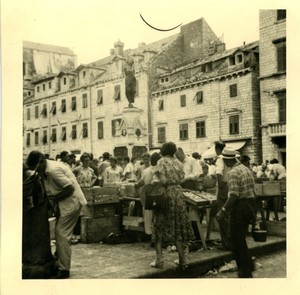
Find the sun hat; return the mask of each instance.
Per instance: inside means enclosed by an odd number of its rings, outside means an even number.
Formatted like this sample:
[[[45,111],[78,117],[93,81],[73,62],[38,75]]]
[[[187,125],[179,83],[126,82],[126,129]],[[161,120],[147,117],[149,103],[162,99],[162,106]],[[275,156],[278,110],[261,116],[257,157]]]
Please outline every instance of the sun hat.
[[[236,159],[237,155],[237,152],[235,150],[228,148],[225,147],[222,152],[221,157],[224,159]]]

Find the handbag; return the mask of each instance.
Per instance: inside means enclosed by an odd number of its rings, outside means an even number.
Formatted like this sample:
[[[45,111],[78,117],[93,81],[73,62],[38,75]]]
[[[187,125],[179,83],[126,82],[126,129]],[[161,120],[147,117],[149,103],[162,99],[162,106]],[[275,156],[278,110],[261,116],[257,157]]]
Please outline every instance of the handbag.
[[[164,192],[164,189],[160,183],[156,183],[154,184],[150,184],[146,186],[144,191],[145,193],[145,209],[150,210],[166,210],[167,208],[167,199]]]

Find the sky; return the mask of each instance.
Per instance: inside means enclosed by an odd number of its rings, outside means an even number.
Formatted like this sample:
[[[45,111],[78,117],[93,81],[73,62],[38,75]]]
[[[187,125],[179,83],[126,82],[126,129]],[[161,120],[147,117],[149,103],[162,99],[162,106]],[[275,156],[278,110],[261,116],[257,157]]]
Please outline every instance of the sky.
[[[4,11],[2,18],[4,22],[18,40],[22,40],[68,47],[72,49],[77,56],[77,65],[88,63],[107,56],[114,43],[119,40],[124,43],[124,49],[136,48],[140,42],[150,43],[180,32],[180,28],[171,31],[163,32],[152,29],[143,22],[140,16],[141,13],[145,20],[153,26],[163,29],[168,29],[181,24],[185,24],[203,17],[217,36],[223,38],[227,49],[239,46],[244,42],[248,43],[259,39],[259,9],[277,7],[280,1],[265,1],[263,6],[260,1],[255,0],[245,6],[246,1],[235,1],[231,0],[225,1],[182,0],[164,1],[153,0],[149,1],[141,0],[132,0],[128,1],[120,0],[87,0],[83,1],[65,0],[31,0],[23,1],[17,0],[11,1],[5,0]]]

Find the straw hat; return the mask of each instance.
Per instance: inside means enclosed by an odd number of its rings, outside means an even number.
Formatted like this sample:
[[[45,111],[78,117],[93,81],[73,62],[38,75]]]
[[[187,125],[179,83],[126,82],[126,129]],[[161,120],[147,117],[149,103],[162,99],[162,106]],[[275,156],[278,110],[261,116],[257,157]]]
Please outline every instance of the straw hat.
[[[236,159],[237,157],[237,152],[235,150],[228,148],[225,147],[222,152],[221,157],[224,159]]]

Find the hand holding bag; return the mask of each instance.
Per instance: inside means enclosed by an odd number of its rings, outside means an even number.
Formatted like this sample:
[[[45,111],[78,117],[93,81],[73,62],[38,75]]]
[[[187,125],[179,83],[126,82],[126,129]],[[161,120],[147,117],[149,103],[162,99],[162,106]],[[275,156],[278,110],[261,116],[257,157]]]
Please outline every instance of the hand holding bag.
[[[166,210],[167,206],[167,200],[165,194],[164,189],[160,183],[154,183],[156,184],[152,184],[146,185],[143,189],[143,194],[145,194],[145,209],[150,210]]]

